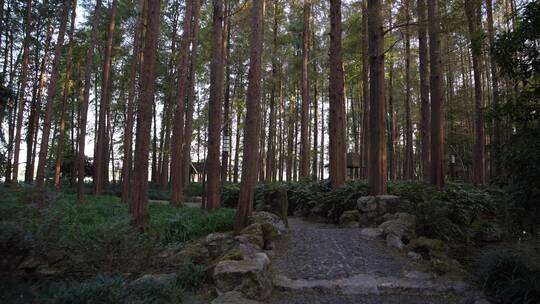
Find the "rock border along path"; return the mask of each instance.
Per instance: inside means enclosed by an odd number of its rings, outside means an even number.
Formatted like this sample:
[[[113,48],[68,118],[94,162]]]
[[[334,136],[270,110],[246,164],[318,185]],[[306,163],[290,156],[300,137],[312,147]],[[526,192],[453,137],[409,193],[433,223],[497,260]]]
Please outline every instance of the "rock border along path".
[[[361,233],[361,229],[339,228],[332,225],[309,222],[298,218],[289,218],[290,229],[286,236],[277,243],[271,258],[271,269],[275,293],[265,302],[273,304],[333,303],[399,303],[403,304],[428,303],[460,303],[464,300],[459,296],[469,290],[467,283],[446,280],[415,270],[416,266],[412,259],[401,254],[395,249],[387,247],[383,239],[377,239]]]

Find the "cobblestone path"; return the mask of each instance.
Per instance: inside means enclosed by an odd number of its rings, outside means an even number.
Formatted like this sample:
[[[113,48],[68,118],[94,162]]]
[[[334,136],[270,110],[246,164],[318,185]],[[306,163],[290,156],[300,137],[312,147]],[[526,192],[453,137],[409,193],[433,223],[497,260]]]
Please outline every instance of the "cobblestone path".
[[[274,284],[274,293],[267,303],[272,304],[360,304],[397,303],[401,304],[448,303],[462,303],[463,300],[446,294],[463,292],[466,288],[458,283],[432,280],[428,275],[414,270],[414,263],[408,258],[396,251],[387,247],[383,240],[366,238],[360,235],[357,229],[341,229],[333,226],[302,221],[293,217],[290,221],[290,231],[276,246],[272,258],[272,269]]]

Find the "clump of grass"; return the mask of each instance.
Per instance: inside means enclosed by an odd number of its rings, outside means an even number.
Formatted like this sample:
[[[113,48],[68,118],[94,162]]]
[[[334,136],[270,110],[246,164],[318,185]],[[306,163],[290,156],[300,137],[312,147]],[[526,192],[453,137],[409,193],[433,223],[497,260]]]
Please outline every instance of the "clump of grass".
[[[142,304],[147,303],[182,303],[182,288],[175,282],[171,282],[154,279],[148,279],[132,282],[126,281],[123,277],[117,276],[100,276],[81,282],[71,281],[58,283],[49,285],[40,296],[40,303],[53,303],[57,304],[80,303],[92,304],[97,303],[127,303],[131,304],[138,303]]]
[[[527,304],[540,303],[540,267],[530,264],[530,258],[528,259],[518,252],[514,250],[506,249],[499,249],[486,252],[479,257],[476,263],[476,273],[478,282],[481,284],[487,294],[502,303],[523,303]]]

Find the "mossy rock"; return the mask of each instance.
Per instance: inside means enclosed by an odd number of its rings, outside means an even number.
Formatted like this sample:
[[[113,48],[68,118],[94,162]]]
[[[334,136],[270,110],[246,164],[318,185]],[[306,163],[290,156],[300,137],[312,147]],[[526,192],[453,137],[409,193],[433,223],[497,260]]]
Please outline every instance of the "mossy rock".
[[[240,260],[244,259],[244,255],[240,249],[236,247],[235,247],[226,252],[220,259],[221,260]]]
[[[433,239],[425,237],[420,237],[415,239],[411,240],[408,246],[411,250],[416,252],[420,251],[424,249],[428,249],[433,252],[442,252],[446,251],[447,247],[445,243],[442,241],[437,239]]]

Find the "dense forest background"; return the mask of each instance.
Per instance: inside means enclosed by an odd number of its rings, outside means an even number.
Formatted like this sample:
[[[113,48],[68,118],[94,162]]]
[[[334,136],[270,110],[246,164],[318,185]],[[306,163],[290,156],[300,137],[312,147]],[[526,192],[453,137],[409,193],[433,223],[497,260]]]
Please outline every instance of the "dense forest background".
[[[496,183],[511,184],[526,205],[537,198],[538,109],[538,4],[525,1],[388,1],[373,3],[373,27],[370,32],[368,1],[346,1],[339,3],[320,1],[266,2],[260,33],[258,81],[248,74],[253,68],[253,11],[251,3],[235,1],[162,1],[154,4],[155,13],[146,2],[27,1],[2,1],[0,38],[2,83],[1,126],[1,166],[5,182],[16,181],[40,185],[50,179],[56,188],[79,181],[79,197],[83,199],[82,185],[88,175],[93,181],[93,194],[101,194],[106,184],[123,183],[124,202],[132,182],[142,177],[138,165],[148,161],[148,180],[165,189],[171,188],[172,203],[179,203],[189,175],[191,161],[204,164],[210,207],[219,205],[219,185],[223,182],[240,182],[244,162],[258,165],[255,172],[249,172],[249,178],[261,181],[288,181],[329,178],[332,185],[340,186],[345,176],[370,179],[372,188],[388,179],[429,180],[442,187],[444,179],[460,180],[477,184]],[[249,123],[250,84],[259,81],[257,109],[255,134],[244,131]],[[147,140],[138,153],[135,142]],[[247,150],[255,148],[255,159],[246,155]],[[369,163],[384,164],[369,171]],[[379,176],[368,178],[368,171],[377,172]],[[159,15],[151,23],[151,12]],[[153,46],[155,54],[145,51]],[[370,145],[374,152],[368,157]]]

